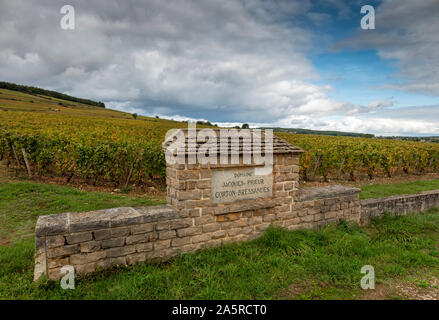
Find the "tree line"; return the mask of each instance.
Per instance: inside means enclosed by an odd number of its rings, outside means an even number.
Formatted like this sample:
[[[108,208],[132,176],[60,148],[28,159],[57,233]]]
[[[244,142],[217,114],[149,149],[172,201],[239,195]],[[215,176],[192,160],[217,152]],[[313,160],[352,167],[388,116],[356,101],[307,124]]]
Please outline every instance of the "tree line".
[[[36,87],[30,86],[18,85],[13,83],[5,82],[0,82],[0,89],[6,89],[36,95],[34,94],[42,95],[74,102],[105,108],[105,104],[103,102],[99,102],[87,99],[78,98],[54,91],[44,89]]]

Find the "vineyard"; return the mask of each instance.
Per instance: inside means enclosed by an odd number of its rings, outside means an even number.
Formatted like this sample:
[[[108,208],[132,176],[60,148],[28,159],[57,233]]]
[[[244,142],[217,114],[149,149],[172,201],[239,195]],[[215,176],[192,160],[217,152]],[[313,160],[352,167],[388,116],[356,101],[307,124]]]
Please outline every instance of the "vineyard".
[[[153,179],[163,179],[165,172],[165,159],[160,145],[169,129],[186,127],[186,123],[145,117],[133,118],[131,114],[97,107],[86,106],[39,95],[36,96],[0,89],[0,159],[5,161],[9,167],[24,171],[33,176],[51,173],[63,177],[68,181],[74,176],[84,179],[90,183],[101,181],[108,181],[120,186],[126,186],[131,183],[146,184]],[[300,135],[288,133],[276,133],[279,137],[307,151],[300,159],[302,179],[308,180],[321,179],[344,179],[355,180],[367,177],[371,179],[377,176],[388,176],[434,172],[439,172],[439,144],[366,138],[339,137],[315,135]]]
[[[365,176],[372,180],[375,176],[385,176],[389,177],[402,174],[422,174],[432,172],[439,172],[439,143],[429,143],[378,139],[341,137],[314,135],[299,135],[287,133],[278,133],[278,136],[294,145],[299,146],[307,151],[300,159],[301,172],[305,180],[321,177],[325,180],[329,178],[356,180]]]
[[[167,131],[172,128],[185,127],[185,123],[154,118],[140,117],[135,118],[130,114],[98,107],[88,106],[48,97],[30,95],[8,90],[0,90],[0,159],[6,160],[8,166],[17,170],[27,171],[26,158],[33,175],[53,174],[64,177],[69,181],[74,175],[93,183],[100,181],[110,181],[118,185],[126,185],[130,183],[146,183],[154,178],[163,178],[165,170],[165,163],[161,148],[161,143]]]

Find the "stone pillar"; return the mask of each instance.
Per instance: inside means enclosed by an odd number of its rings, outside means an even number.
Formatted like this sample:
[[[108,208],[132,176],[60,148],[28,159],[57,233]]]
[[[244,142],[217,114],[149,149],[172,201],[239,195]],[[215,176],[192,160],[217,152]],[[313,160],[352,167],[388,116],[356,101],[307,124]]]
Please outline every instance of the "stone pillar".
[[[234,237],[234,233],[241,234],[243,239],[256,237],[272,223],[278,226],[286,226],[299,223],[297,212],[293,210],[294,204],[298,201],[299,175],[299,158],[301,150],[296,152],[283,154],[274,154],[274,163],[271,174],[265,175],[258,175],[254,169],[259,166],[243,164],[241,155],[239,165],[203,164],[172,164],[167,166],[167,202],[180,212],[181,217],[193,217],[196,225],[204,225],[208,228],[222,231],[221,238]],[[265,189],[261,193],[252,194],[253,190],[260,191],[260,187]],[[248,192],[248,195],[238,195],[243,192]],[[224,232],[229,229],[236,229],[233,231]],[[231,187],[221,187],[225,184]]]

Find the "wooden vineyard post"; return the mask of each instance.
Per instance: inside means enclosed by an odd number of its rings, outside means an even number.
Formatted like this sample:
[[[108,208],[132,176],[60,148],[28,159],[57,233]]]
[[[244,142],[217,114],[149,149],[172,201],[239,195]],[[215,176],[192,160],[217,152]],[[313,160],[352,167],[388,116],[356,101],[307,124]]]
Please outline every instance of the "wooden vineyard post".
[[[26,152],[24,148],[21,148],[22,152],[25,163],[27,170],[29,178],[30,177],[32,176],[30,167]]]
[[[20,164],[19,160],[15,147],[13,143],[11,143],[11,148],[13,152],[14,156],[16,160],[18,169],[20,168]]]

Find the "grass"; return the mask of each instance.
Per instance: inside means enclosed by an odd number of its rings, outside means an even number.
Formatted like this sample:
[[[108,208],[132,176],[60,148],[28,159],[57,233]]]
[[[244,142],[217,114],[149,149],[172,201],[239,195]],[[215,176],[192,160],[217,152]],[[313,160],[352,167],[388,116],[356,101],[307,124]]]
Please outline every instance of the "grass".
[[[12,237],[15,239],[33,235],[36,221],[40,215],[54,214],[63,212],[74,211],[80,212],[123,206],[141,206],[164,203],[155,199],[141,198],[132,198],[125,196],[99,192],[84,192],[74,188],[63,186],[50,185],[31,182],[16,182],[12,183],[0,183],[0,239],[7,239]]]
[[[360,198],[361,199],[375,198],[386,197],[395,195],[410,194],[418,193],[424,191],[439,189],[439,180],[437,179],[435,180],[422,180],[411,182],[391,184],[385,184],[365,185],[361,187]]]
[[[2,228],[11,218],[12,224],[8,232],[13,239],[13,244],[0,247],[0,299],[284,299],[292,298],[307,299],[360,298],[364,292],[360,289],[361,267],[367,264],[374,265],[378,284],[410,274],[436,272],[439,259],[439,212],[435,209],[425,213],[400,217],[386,216],[364,228],[344,223],[333,225],[317,230],[301,230],[293,232],[271,227],[261,238],[247,243],[233,244],[183,255],[164,263],[141,264],[107,271],[77,279],[75,290],[62,290],[57,282],[33,282],[33,238],[23,238],[15,235],[28,218],[30,226],[38,215],[68,211],[90,210],[118,205],[145,205],[146,200],[96,193],[86,193],[70,188],[29,183],[2,184],[0,191],[2,219]]]

